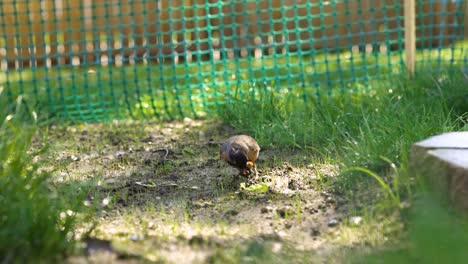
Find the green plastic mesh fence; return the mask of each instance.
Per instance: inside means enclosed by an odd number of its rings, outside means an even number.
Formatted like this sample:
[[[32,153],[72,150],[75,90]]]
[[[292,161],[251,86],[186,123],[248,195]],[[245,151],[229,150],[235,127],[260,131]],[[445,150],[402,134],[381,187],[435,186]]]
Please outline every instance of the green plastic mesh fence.
[[[1,0],[0,5],[0,79],[2,94],[12,100],[19,95],[51,115],[77,121],[97,121],[130,117],[138,118],[149,117],[171,118],[184,117],[203,117],[212,113],[232,96],[259,90],[293,94],[304,98],[325,96],[362,89],[372,89],[380,83],[404,72],[404,0],[339,0],[333,1],[311,0],[97,0]],[[417,66],[430,64],[436,70],[449,65],[468,67],[466,2],[449,0],[418,0],[416,4]]]
[[[454,64],[466,68],[468,64],[468,1],[455,0],[445,0],[441,1],[427,0],[419,0],[416,8],[417,22],[417,47],[421,49],[416,58],[418,65],[422,66],[427,65],[431,66],[436,71],[440,70],[443,66],[448,64],[452,65]]]

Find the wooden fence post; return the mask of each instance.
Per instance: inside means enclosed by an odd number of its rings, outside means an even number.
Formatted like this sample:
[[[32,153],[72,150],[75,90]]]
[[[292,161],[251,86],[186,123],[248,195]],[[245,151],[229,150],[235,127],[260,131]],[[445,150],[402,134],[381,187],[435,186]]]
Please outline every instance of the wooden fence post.
[[[464,10],[464,39],[467,40],[468,38],[468,1],[465,1],[464,6],[465,7]]]
[[[405,40],[405,63],[408,70],[412,75],[415,70],[415,62],[416,40],[416,28],[415,23],[416,19],[415,14],[415,0],[405,0],[404,11],[404,22],[405,32],[404,36]]]

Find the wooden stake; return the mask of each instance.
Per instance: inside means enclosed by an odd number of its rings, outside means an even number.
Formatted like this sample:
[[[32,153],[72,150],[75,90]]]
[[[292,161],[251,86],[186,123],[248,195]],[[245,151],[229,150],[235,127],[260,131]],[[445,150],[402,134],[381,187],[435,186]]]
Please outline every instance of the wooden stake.
[[[415,13],[415,0],[405,0],[404,11],[404,17],[405,35],[404,33],[405,41],[405,63],[408,70],[412,75],[415,70],[415,62],[416,40],[416,28],[415,24],[416,20]]]
[[[464,17],[464,36],[465,40],[468,40],[468,1],[465,1],[464,6],[465,6]]]

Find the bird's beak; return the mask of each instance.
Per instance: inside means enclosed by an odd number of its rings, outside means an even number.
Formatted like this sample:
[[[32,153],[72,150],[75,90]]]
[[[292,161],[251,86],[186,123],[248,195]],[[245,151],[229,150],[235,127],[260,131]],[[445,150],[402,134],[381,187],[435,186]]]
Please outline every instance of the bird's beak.
[[[247,168],[252,169],[254,167],[254,163],[250,161],[249,162],[248,160],[246,164]]]

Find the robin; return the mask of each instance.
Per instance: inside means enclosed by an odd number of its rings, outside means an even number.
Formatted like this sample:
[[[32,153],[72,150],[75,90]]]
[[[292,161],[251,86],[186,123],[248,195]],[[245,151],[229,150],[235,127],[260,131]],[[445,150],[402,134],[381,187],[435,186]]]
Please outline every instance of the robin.
[[[259,155],[260,148],[258,144],[255,139],[249,136],[245,135],[237,135],[229,138],[226,141],[221,147],[220,154],[220,158],[225,161],[232,166],[238,169],[243,176],[246,176],[250,174],[253,167],[255,170],[255,163]]]

